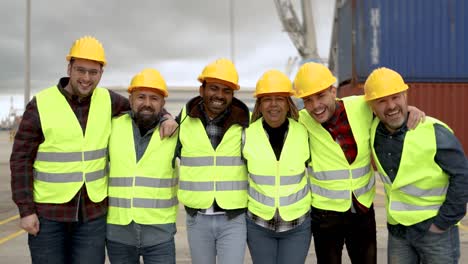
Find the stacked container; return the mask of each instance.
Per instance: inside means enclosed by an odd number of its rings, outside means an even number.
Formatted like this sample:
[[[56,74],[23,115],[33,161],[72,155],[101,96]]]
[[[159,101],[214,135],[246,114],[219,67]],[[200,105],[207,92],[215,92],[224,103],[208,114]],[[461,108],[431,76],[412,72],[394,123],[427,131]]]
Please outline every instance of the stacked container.
[[[468,8],[468,1],[458,0],[347,0],[337,11],[336,37],[337,59],[334,69],[341,85],[338,90],[339,97],[354,94],[363,94],[361,88],[367,77],[375,68],[384,66],[395,70],[401,74],[410,87],[408,94],[409,103],[423,110],[426,114],[437,118],[445,122],[453,129],[463,145],[466,154],[468,150],[468,117],[463,116],[468,112],[468,45]]]

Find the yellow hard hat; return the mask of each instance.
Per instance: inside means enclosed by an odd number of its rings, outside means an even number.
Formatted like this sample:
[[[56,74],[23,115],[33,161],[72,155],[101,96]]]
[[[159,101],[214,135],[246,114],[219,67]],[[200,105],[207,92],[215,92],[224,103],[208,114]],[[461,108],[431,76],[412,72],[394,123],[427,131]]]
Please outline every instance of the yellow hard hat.
[[[275,93],[288,93],[291,97],[294,93],[292,89],[292,84],[289,78],[283,73],[277,70],[270,70],[265,72],[258,81],[256,85],[256,89],[254,97],[258,97],[261,95]]]
[[[329,69],[325,66],[318,63],[310,62],[302,65],[299,69],[294,81],[295,96],[301,98],[311,95],[326,89],[333,85],[337,80],[333,75]]]
[[[365,100],[368,101],[405,91],[408,89],[408,85],[404,83],[404,81],[400,74],[393,70],[383,67],[374,70],[368,77],[364,85]]]
[[[147,68],[136,74],[131,81],[131,83],[128,88],[128,92],[131,93],[135,88],[139,88],[141,87],[155,89],[162,93],[166,97],[168,96],[168,92],[165,80],[160,73],[156,70],[151,68]]]
[[[205,81],[210,81],[210,79],[217,80],[225,83],[231,87],[235,90],[239,90],[238,79],[239,79],[237,71],[234,65],[230,60],[222,58],[215,61],[209,64],[205,67],[200,75],[199,74],[198,80],[202,83]]]
[[[86,59],[95,61],[100,62],[104,67],[106,64],[105,53],[102,45],[97,39],[91,36],[85,36],[75,41],[70,49],[69,54],[65,57],[69,62],[71,58],[75,58]]]

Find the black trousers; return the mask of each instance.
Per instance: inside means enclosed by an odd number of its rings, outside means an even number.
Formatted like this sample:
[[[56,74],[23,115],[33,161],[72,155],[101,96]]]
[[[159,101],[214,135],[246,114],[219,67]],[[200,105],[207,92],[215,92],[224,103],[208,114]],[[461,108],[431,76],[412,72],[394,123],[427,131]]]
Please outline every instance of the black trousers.
[[[376,244],[376,230],[375,213],[372,205],[368,212],[364,213],[339,212],[323,210],[312,207],[311,216],[312,226],[312,230],[318,264],[341,264],[343,245],[345,245],[352,263],[355,264],[375,264],[377,261]]]

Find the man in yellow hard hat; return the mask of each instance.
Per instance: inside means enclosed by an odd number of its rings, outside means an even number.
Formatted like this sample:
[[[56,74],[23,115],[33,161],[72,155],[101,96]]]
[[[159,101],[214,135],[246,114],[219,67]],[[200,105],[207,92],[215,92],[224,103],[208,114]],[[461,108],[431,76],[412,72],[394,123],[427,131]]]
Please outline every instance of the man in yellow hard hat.
[[[187,232],[192,261],[195,264],[219,263],[226,264],[234,264],[243,263],[246,244],[246,228],[245,213],[247,205],[247,174],[245,165],[241,158],[241,136],[243,128],[247,127],[249,122],[249,111],[246,105],[234,97],[234,92],[239,89],[237,71],[232,62],[226,59],[219,59],[207,65],[202,72],[198,79],[201,83],[199,90],[200,96],[191,99],[182,110],[178,118],[180,124],[179,131],[179,142],[176,154],[180,159],[178,199],[185,207],[187,214]]]
[[[245,140],[242,149],[243,156],[246,160],[248,170],[249,188],[247,220],[247,240],[250,253],[253,263],[260,264],[304,264],[309,250],[311,239],[310,205],[311,199],[306,170],[306,164],[310,158],[308,142],[307,130],[298,121],[298,110],[291,98],[293,91],[291,82],[285,74],[276,70],[269,70],[263,74],[257,83],[255,93],[256,101],[250,126],[245,131]]]
[[[354,96],[341,99],[336,98],[335,78],[327,67],[318,63],[310,62],[301,66],[295,78],[294,84],[296,96],[303,99],[305,109],[300,111],[299,121],[308,129],[311,154],[311,161],[309,165],[309,171],[312,194],[311,212],[314,243],[318,263],[341,263],[342,248],[345,244],[352,263],[376,263],[376,227],[373,201],[375,194],[375,180],[371,162],[370,138],[369,131],[373,116],[372,112],[362,96]],[[419,121],[420,112],[416,110],[413,121]]]
[[[177,136],[161,140],[158,132],[160,128],[159,123],[162,119],[162,110],[168,93],[165,81],[158,71],[153,69],[145,69],[134,76],[128,89],[131,111],[112,120],[112,130],[109,141],[109,156],[110,164],[109,187],[109,211],[107,217],[107,252],[111,263],[139,263],[139,258],[143,258],[144,263],[160,263],[175,264],[175,249],[174,236],[176,232],[176,215],[178,207],[176,194],[177,180],[172,165],[172,161],[177,140]]]
[[[460,255],[460,243],[457,223],[465,216],[468,199],[468,163],[461,144],[447,125],[434,118],[427,117],[425,122],[413,130],[409,130],[407,124],[408,112],[407,85],[398,73],[388,68],[378,68],[370,74],[364,85],[365,97],[377,117],[371,126],[371,144],[375,162],[385,188],[388,235],[388,263],[406,263],[410,264],[425,263],[458,263]]]
[[[104,263],[104,252],[107,205],[107,148],[111,127],[111,117],[129,109],[128,100],[114,92],[97,86],[101,78],[106,61],[104,50],[101,43],[93,37],[85,36],[75,41],[66,57],[68,64],[67,71],[68,77],[61,78],[58,84],[39,92],[27,105],[18,131],[16,135],[10,160],[12,197],[19,209],[21,228],[28,232],[28,242],[33,263]]]

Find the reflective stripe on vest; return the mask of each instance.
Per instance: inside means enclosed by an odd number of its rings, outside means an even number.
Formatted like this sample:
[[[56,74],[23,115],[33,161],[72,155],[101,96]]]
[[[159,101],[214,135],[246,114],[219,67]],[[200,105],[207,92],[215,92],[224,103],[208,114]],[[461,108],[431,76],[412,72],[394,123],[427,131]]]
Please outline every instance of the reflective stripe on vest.
[[[83,182],[83,173],[79,172],[73,173],[52,173],[40,172],[36,171],[35,174],[34,179],[44,182],[55,183],[66,183],[79,182]],[[106,175],[107,170],[103,169],[95,172],[90,172],[86,174],[86,182],[90,182],[98,180],[104,178]]]
[[[295,193],[285,197],[280,197],[279,202],[279,206],[286,206],[291,205],[304,198],[308,195],[310,194],[309,191],[309,187],[306,185],[299,191]],[[262,204],[273,207],[275,206],[275,200],[274,198],[260,193],[253,188],[249,188],[249,196],[257,201]]]
[[[184,120],[181,124],[179,130],[179,137],[182,148],[181,149],[178,196],[181,203],[189,207],[199,209],[205,209],[210,207],[214,201],[223,209],[232,209],[245,208],[247,205],[247,173],[245,165],[241,157],[240,151],[242,127],[236,124],[229,127],[218,146],[214,150],[200,119],[186,116],[185,107],[182,111],[181,116]]]
[[[177,205],[178,201],[176,197],[174,197],[170,199],[153,199],[135,198],[131,199],[119,198],[110,197],[109,200],[109,206],[124,208],[132,208],[132,206],[136,208],[149,208],[154,209],[165,208],[169,208]],[[132,203],[133,200],[133,205]]]
[[[107,155],[107,148],[97,150],[81,152],[63,152],[59,153],[53,152],[37,152],[36,160],[40,161],[57,162],[73,162],[80,161],[85,160],[83,161],[93,160],[101,158],[105,158]]]
[[[212,166],[213,164],[217,166],[242,166],[243,162],[241,158],[239,157],[227,157],[217,156],[215,161],[215,157],[181,157],[180,165],[183,166],[193,167],[204,166]]]
[[[423,189],[413,185],[408,185],[400,188],[400,192],[401,191],[407,195],[412,196],[424,197],[435,196],[441,196],[447,193],[448,186],[441,187],[439,188],[427,189]],[[389,177],[383,175],[379,173],[382,180],[384,184],[391,185],[392,183]]]
[[[157,178],[144,177],[140,176],[136,176],[135,179],[135,186],[148,187],[158,188],[169,187],[175,187],[177,184],[178,179],[174,178],[163,179]],[[116,186],[123,187],[132,187],[133,185],[133,177],[121,177],[115,178],[113,177],[109,179],[109,186],[116,187]]]
[[[66,152],[62,153],[46,152],[38,152],[36,159],[37,161],[56,162],[74,162],[87,161],[105,158],[107,158],[107,148],[101,149],[92,151],[80,152]],[[51,173],[36,171],[35,174],[35,179],[45,182],[57,183],[78,182],[83,182],[83,175],[81,172],[65,173]],[[89,182],[95,181],[105,177],[107,173],[107,168],[92,172],[86,173],[86,181]]]
[[[247,185],[248,185],[247,181],[232,181],[214,182],[216,183],[210,182],[198,182],[183,181],[179,182],[179,189],[181,190],[198,191],[204,192],[202,191],[226,191],[243,190],[247,190]]]
[[[308,170],[310,178],[312,193],[312,206],[320,209],[344,212],[350,209],[352,202],[352,193],[363,206],[370,207],[375,196],[374,177],[370,159],[371,153],[369,142],[370,137],[369,132],[373,116],[372,112],[362,96],[350,96],[342,99],[350,127],[357,146],[357,155],[352,164],[348,162],[341,147],[324,127],[314,119],[310,115],[305,109],[301,110],[299,120],[307,129],[309,134],[310,149],[312,157]]]
[[[109,93],[106,89],[96,88],[92,93],[86,128],[84,133],[76,116],[64,96],[57,87],[51,87],[36,94],[37,104],[41,125],[45,140],[39,146],[34,165],[34,201],[42,203],[64,203],[70,201],[82,187],[85,182],[88,195],[93,202],[101,202],[107,195],[107,144],[110,133],[111,103]]]
[[[324,181],[333,180],[338,180],[349,179],[349,170],[342,170],[328,171],[314,172],[312,168],[310,166],[306,169],[308,169],[309,174],[313,174],[316,179]],[[353,169],[351,170],[353,179],[358,179],[365,176],[369,173],[371,169],[371,168],[370,164],[360,168]]]
[[[261,175],[257,175],[250,173],[249,174],[250,179],[257,184],[262,185],[275,185],[275,181],[276,177],[272,175],[271,176]],[[301,173],[296,175],[286,176],[280,177],[280,184],[281,186],[288,185],[299,184],[305,175],[304,171]]]
[[[134,161],[136,156],[132,122],[131,117],[127,114],[112,120],[112,132],[109,142],[110,173],[109,182],[109,207],[107,219],[109,224],[126,225],[133,221],[137,223],[151,225],[160,224],[175,223],[178,203],[176,192],[178,180],[172,167],[172,161],[177,141],[177,135],[163,140],[159,139],[159,126],[154,130],[149,143],[143,155],[138,162]]]
[[[271,145],[262,126],[262,118],[253,123],[246,130],[245,143],[243,151],[244,156],[247,160],[249,172],[249,202],[248,207],[250,212],[266,220],[270,220],[278,209],[283,220],[290,221],[296,219],[306,213],[310,208],[310,189],[307,183],[307,177],[305,167],[305,163],[309,158],[309,152],[307,144],[307,133],[304,127],[292,119],[289,119],[289,126],[283,149],[278,162],[271,147],[264,147]]]
[[[410,226],[436,216],[440,207],[445,200],[449,182],[448,176],[433,159],[436,154],[437,148],[436,138],[434,128],[434,124],[441,124],[450,130],[446,125],[439,121],[430,117],[426,117],[426,121],[418,125],[416,129],[407,131],[404,139],[400,162],[397,174],[392,182],[381,165],[374,148],[373,150],[374,160],[385,187],[387,218],[388,223],[393,225],[398,224],[402,224],[406,226]],[[371,144],[374,145],[375,135],[379,121],[377,118],[372,125],[371,134]],[[406,176],[411,174],[411,178]]]
[[[280,197],[280,206],[285,206],[290,205],[302,199],[309,193],[308,187],[307,185],[298,192],[290,195],[286,197]],[[258,192],[254,188],[249,188],[249,195],[253,198],[259,202],[268,206],[274,206],[274,198],[264,195]],[[249,176],[255,184],[264,185],[270,185],[275,186],[275,176],[264,176],[249,174]],[[283,186],[296,184],[300,184],[300,183],[305,175],[305,173],[299,173],[301,174],[290,176],[280,177],[280,185]]]
[[[419,206],[405,203],[401,202],[393,202],[391,205],[391,210],[400,211],[411,211],[430,210],[437,210],[439,209],[441,205],[422,206]]]
[[[315,193],[321,196],[326,197],[330,199],[347,199],[351,197],[351,191],[347,190],[333,190],[327,189],[318,185],[311,183],[310,186],[312,193]],[[374,188],[375,184],[375,177],[371,177],[367,185],[364,186],[358,189],[354,190],[354,193],[358,196],[362,195],[373,190],[371,189]],[[357,178],[361,177],[363,176],[357,176],[359,177]],[[309,170],[311,169],[309,166]]]

